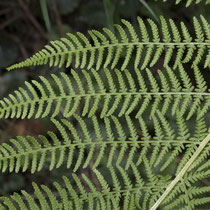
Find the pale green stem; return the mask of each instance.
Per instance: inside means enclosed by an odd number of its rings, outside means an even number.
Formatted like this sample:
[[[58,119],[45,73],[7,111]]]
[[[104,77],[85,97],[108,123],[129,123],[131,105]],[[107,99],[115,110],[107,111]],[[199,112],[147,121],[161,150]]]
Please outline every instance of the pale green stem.
[[[200,145],[193,155],[183,168],[176,177],[168,186],[165,191],[162,195],[156,202],[152,207],[150,210],[156,210],[161,203],[171,191],[174,187],[183,177],[189,168],[199,155],[210,140],[210,132],[205,139],[200,143]]]

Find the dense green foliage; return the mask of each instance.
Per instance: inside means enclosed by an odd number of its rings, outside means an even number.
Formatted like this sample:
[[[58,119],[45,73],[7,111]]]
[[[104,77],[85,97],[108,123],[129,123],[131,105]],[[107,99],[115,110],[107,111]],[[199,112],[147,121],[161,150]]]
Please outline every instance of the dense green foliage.
[[[0,119],[15,118],[49,118],[54,128],[45,135],[33,136],[17,136],[0,145],[0,171],[21,172],[29,171],[34,174],[44,169],[53,170],[63,167],[69,168],[70,172],[50,187],[33,183],[33,194],[23,190],[10,196],[1,196],[0,209],[122,209],[165,209],[197,209],[210,205],[210,187],[204,183],[210,178],[210,128],[207,122],[207,115],[210,110],[210,93],[207,82],[203,75],[203,71],[208,71],[210,66],[210,24],[201,14],[200,18],[193,17],[194,33],[189,32],[187,24],[182,23],[176,25],[174,20],[160,17],[160,26],[150,19],[146,20],[138,18],[139,31],[128,21],[122,19],[122,25],[115,25],[116,33],[104,27],[103,32],[95,30],[89,31],[89,38],[81,33],[68,33],[66,38],[62,38],[58,41],[53,41],[33,56],[17,64],[12,65],[8,70],[16,68],[50,64],[49,67],[70,67],[74,69],[56,74],[52,74],[47,78],[42,76],[37,80],[30,81],[0,101]],[[185,6],[190,6],[193,0],[188,0]],[[162,68],[156,68],[157,63]],[[87,167],[92,171],[87,173]],[[182,2],[177,0],[176,4]]]

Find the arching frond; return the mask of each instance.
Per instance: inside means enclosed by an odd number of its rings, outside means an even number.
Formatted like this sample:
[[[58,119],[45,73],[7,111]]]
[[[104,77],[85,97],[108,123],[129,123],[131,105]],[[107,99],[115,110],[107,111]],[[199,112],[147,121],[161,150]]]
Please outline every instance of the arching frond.
[[[136,71],[132,73],[126,70],[123,72],[116,70],[111,74],[107,69],[104,70],[105,76],[101,72],[100,76],[94,69],[90,72],[82,71],[82,74],[72,70],[72,77],[62,73],[58,76],[52,74],[51,79],[47,79],[41,76],[39,81],[25,82],[27,89],[20,88],[8,97],[0,101],[0,118],[29,118],[33,117],[37,118],[50,116],[55,117],[60,113],[65,117],[71,117],[78,109],[82,110],[82,115],[93,116],[96,112],[100,113],[101,118],[115,114],[119,116],[135,113],[137,119],[146,112],[150,111],[150,118],[154,115],[157,109],[161,109],[163,116],[171,106],[173,116],[178,108],[180,111],[180,115],[186,115],[187,119],[191,118],[199,108],[199,116],[202,117],[210,110],[210,94],[205,81],[200,71],[196,66],[193,68],[195,77],[196,85],[194,85],[181,64],[177,70],[172,70],[167,66],[166,72],[158,71],[157,75],[152,74],[147,68],[145,77],[144,72]],[[83,77],[86,81],[86,85],[82,84]]]
[[[108,183],[104,177],[99,170],[95,169],[93,170],[101,189],[100,192],[94,181],[90,179],[84,174],[81,175],[81,178],[75,174],[72,175],[72,179],[70,179],[64,176],[62,185],[56,182],[54,184],[58,196],[54,196],[54,192],[44,185],[39,186],[33,182],[34,194],[35,199],[24,190],[21,192],[22,196],[16,193],[11,196],[11,202],[8,198],[4,197],[1,198],[5,207],[11,208],[15,210],[15,204],[19,207],[26,208],[34,206],[39,206],[41,202],[45,210],[46,209],[84,209],[85,206],[88,209],[94,209],[95,207],[98,209],[110,209],[114,208],[118,210],[120,201],[123,201],[123,205],[126,210],[132,205],[134,207],[141,202],[139,201],[143,196],[143,192],[152,189],[158,191],[164,189],[165,185],[164,181],[161,181],[162,187],[153,185],[144,186],[144,182],[136,179],[134,184],[130,185],[131,181],[126,171],[122,167],[118,166],[117,168],[109,168],[112,179],[113,189],[111,183]],[[139,171],[134,166],[133,170],[135,175],[139,176]],[[72,180],[76,181],[77,187],[76,189],[72,184]],[[123,185],[119,185],[119,178],[123,179]],[[23,197],[28,203],[22,201]],[[115,172],[118,170],[119,171],[119,175]],[[44,196],[47,195],[47,198]]]
[[[177,128],[172,127],[164,116],[158,111],[151,121],[150,127],[146,126],[145,121],[142,117],[134,123],[129,116],[119,119],[113,116],[110,118],[105,118],[101,121],[94,116],[88,122],[77,115],[74,115],[74,118],[77,122],[76,126],[66,119],[59,121],[51,119],[59,132],[59,136],[55,132],[49,131],[47,136],[40,135],[37,139],[30,136],[23,137],[19,136],[15,139],[11,139],[8,143],[3,143],[0,147],[0,169],[3,173],[8,169],[11,173],[12,171],[19,172],[21,169],[23,172],[29,169],[33,173],[42,169],[48,158],[49,160],[49,170],[60,167],[65,162],[67,168],[72,168],[75,173],[80,167],[85,168],[92,162],[94,168],[98,167],[104,157],[107,150],[110,150],[107,160],[107,166],[110,167],[115,159],[116,165],[120,165],[126,156],[125,170],[129,169],[136,158],[135,166],[138,166],[142,164],[149,165],[152,167],[160,167],[160,171],[165,170],[183,151],[187,150],[182,159],[177,169],[177,174],[193,154],[200,142],[207,134],[207,129],[203,118],[199,118],[198,124],[196,128],[194,136],[191,135],[183,118],[180,113],[176,113],[177,121],[176,119]],[[205,160],[210,150],[209,144],[190,168],[197,168]],[[146,154],[151,152],[150,159],[146,160]],[[155,129],[155,136],[151,137],[151,130]],[[151,174],[149,182],[153,182],[153,175]],[[152,169],[148,169],[148,173],[153,173]],[[106,135],[102,135],[105,127]],[[162,160],[168,155],[166,162]],[[75,161],[75,154],[78,154]],[[91,133],[95,134],[93,137]]]
[[[93,68],[97,69],[111,67],[111,69],[118,68],[125,70],[129,63],[133,54],[135,58],[134,65],[135,69],[139,68],[143,69],[147,67],[153,67],[162,57],[164,61],[164,67],[173,62],[175,69],[179,63],[186,63],[190,62],[194,65],[200,64],[203,59],[205,68],[210,67],[210,53],[209,48],[210,44],[209,29],[209,24],[205,18],[201,16],[200,20],[193,18],[194,28],[195,33],[192,36],[183,22],[177,25],[175,23],[171,18],[168,23],[164,17],[160,17],[161,26],[158,25],[150,19],[144,21],[140,18],[138,18],[140,37],[130,22],[123,20],[122,21],[123,26],[120,25],[116,25],[116,30],[118,34],[114,34],[108,29],[103,29],[103,33],[95,30],[89,31],[90,41],[85,35],[81,33],[72,34],[68,33],[66,38],[62,38],[56,41],[52,41],[50,45],[46,45],[45,48],[26,60],[12,66],[6,69],[10,70],[27,66],[32,66],[49,64],[51,66],[56,66],[61,67],[65,64],[68,68],[74,60],[74,68],[85,68],[89,69]],[[187,5],[192,2],[192,0],[188,0]],[[124,55],[124,61],[119,60]],[[175,60],[172,59],[172,53],[174,56]]]
[[[96,169],[92,169],[96,178],[92,179],[88,178],[85,174],[81,174],[81,176],[74,174],[68,178],[65,176],[62,177],[63,181],[62,183],[54,182],[55,191],[50,189],[44,185],[38,186],[35,182],[33,185],[34,194],[30,195],[25,190],[21,190],[21,194],[15,193],[9,198],[7,197],[1,197],[2,204],[2,208],[17,209],[39,209],[39,205],[43,209],[86,209],[92,210],[93,209],[118,209],[121,202],[124,209],[135,209],[139,208],[145,210],[151,208],[157,198],[166,188],[169,182],[168,177],[162,175],[156,178],[155,182],[146,185],[142,179],[140,171],[133,163],[132,166],[132,172],[135,178],[131,179],[127,171],[120,166],[108,168],[112,179],[112,181],[106,179],[102,173]],[[210,203],[209,197],[200,197],[199,195],[205,194],[210,192],[210,188],[208,187],[188,186],[187,194],[191,200],[190,205],[193,209],[201,205]],[[179,182],[172,193],[178,199],[169,200],[160,206],[164,209],[171,210],[177,207],[180,208],[180,207],[184,208],[189,207],[186,202],[186,196],[183,187],[183,183]],[[209,171],[202,177],[208,177],[210,173]],[[185,179],[186,183],[190,179],[186,175]],[[71,183],[76,182],[76,186]],[[121,184],[118,180],[122,180]],[[141,204],[143,200],[143,206]]]

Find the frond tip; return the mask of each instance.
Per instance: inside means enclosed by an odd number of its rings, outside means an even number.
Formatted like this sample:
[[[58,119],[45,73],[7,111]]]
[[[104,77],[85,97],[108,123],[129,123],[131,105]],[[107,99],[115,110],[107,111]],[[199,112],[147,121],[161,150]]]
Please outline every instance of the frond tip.
[[[167,66],[172,60],[172,54],[175,54],[174,68],[176,68],[179,63],[187,63],[191,61],[195,66],[203,60],[204,60],[204,68],[210,67],[210,53],[209,48],[210,44],[209,29],[209,24],[205,18],[201,15],[201,23],[194,17],[193,21],[194,25],[194,36],[197,37],[193,40],[192,36],[189,32],[185,24],[181,21],[181,29],[179,32],[178,27],[172,19],[170,19],[168,24],[164,17],[160,17],[161,23],[161,27],[149,19],[145,21],[138,17],[139,29],[141,36],[138,36],[138,32],[134,28],[131,23],[125,20],[122,20],[123,28],[120,24],[115,26],[118,34],[113,34],[110,30],[105,28],[102,33],[95,30],[88,31],[91,41],[82,33],[72,34],[68,33],[66,38],[62,38],[58,41],[53,41],[43,49],[31,57],[17,64],[15,64],[7,68],[9,70],[30,66],[44,65],[48,63],[51,66],[57,66],[61,67],[65,64],[67,69],[74,61],[74,68],[87,68],[88,69],[95,68],[96,70],[110,66],[111,69],[118,68],[122,70],[126,69],[131,59],[132,55],[134,55],[135,59],[134,65],[135,69],[139,68],[143,69],[147,67],[153,67],[163,55],[164,66]],[[125,58],[123,62],[119,59],[123,56]],[[150,31],[146,30],[150,27]]]

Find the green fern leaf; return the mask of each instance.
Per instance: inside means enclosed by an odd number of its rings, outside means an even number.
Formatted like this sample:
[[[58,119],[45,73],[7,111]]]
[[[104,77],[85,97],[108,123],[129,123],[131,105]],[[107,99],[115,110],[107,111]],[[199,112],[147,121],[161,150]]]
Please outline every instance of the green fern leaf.
[[[171,18],[168,24],[165,18],[161,16],[161,27],[160,31],[158,30],[159,26],[151,20],[144,21],[140,18],[138,18],[139,27],[141,35],[140,37],[129,21],[121,20],[128,32],[120,25],[116,25],[116,28],[121,39],[120,39],[108,29],[104,29],[104,34],[96,30],[88,31],[93,44],[82,33],[72,34],[68,33],[66,38],[62,38],[58,41],[51,42],[51,45],[46,45],[45,48],[26,60],[7,68],[9,70],[29,66],[44,65],[48,63],[51,66],[56,66],[61,67],[65,62],[67,67],[71,66],[73,59],[75,60],[75,68],[88,68],[86,69],[96,68],[96,70],[110,66],[113,69],[118,67],[122,70],[126,69],[131,59],[131,55],[135,55],[135,60],[134,65],[135,69],[139,68],[143,69],[150,66],[151,67],[155,65],[162,56],[164,59],[164,67],[166,67],[172,59],[171,58],[172,54],[176,53],[174,64],[175,69],[179,63],[193,62],[193,65],[197,65],[201,63],[201,60],[204,60],[204,67],[206,68],[210,67],[210,60],[209,47],[210,43],[209,32],[209,25],[206,19],[202,15],[200,23],[194,16],[193,21],[196,38],[194,40],[183,22],[181,22],[181,31],[178,30],[178,24],[177,26]],[[123,63],[120,63],[120,57],[125,53]],[[146,56],[142,59],[143,50]],[[187,5],[192,2],[192,0],[188,1]],[[148,33],[147,28],[151,28]]]
[[[72,70],[72,77],[62,73],[58,76],[52,74],[50,80],[40,76],[40,81],[33,81],[30,83],[26,82],[27,89],[19,88],[14,94],[9,94],[9,97],[0,101],[0,118],[29,118],[33,117],[37,118],[50,116],[54,117],[61,113],[65,117],[70,117],[80,108],[83,116],[87,115],[90,117],[99,111],[101,118],[117,113],[120,116],[136,113],[136,119],[143,115],[146,111],[150,110],[150,119],[155,114],[157,109],[160,109],[160,105],[163,103],[161,112],[164,116],[169,107],[172,107],[172,114],[175,115],[176,110],[180,108],[180,115],[186,115],[189,120],[196,112],[199,108],[199,116],[202,117],[210,109],[209,100],[210,95],[205,81],[197,66],[193,67],[195,78],[197,84],[193,85],[187,73],[180,63],[178,69],[172,70],[168,67],[166,67],[167,72],[165,73],[158,71],[158,76],[154,75],[147,69],[146,71],[148,79],[147,85],[143,78],[143,73],[136,71],[132,74],[126,70],[122,72],[115,70],[116,76],[111,74],[107,68],[104,71],[106,77],[101,76],[93,69],[90,74],[85,71],[79,74]],[[83,87],[82,78],[84,76],[87,82],[87,87]],[[99,105],[103,100],[103,108]],[[138,107],[139,102],[143,105]],[[169,76],[170,84],[167,78]],[[40,90],[37,93],[36,89]]]

